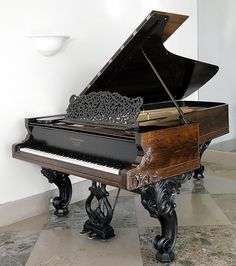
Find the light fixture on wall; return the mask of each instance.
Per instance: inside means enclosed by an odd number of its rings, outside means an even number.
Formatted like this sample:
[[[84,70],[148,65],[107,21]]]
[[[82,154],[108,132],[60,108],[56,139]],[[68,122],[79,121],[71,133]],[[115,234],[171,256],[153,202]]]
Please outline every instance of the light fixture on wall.
[[[60,51],[61,51],[67,41],[70,37],[70,36],[63,35],[43,34],[33,34],[29,35],[29,37],[32,41],[34,45],[38,52],[45,56],[52,56],[56,54]]]

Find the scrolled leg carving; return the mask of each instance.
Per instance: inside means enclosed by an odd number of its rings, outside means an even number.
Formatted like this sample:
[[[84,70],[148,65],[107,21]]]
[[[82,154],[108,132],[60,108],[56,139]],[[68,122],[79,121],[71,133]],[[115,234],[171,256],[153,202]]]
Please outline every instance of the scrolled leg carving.
[[[159,220],[161,227],[161,235],[157,235],[154,240],[154,248],[157,250],[156,257],[157,260],[163,262],[171,262],[175,256],[173,251],[176,243],[178,227],[177,222],[177,216],[175,210],[176,205],[174,202],[176,193],[178,193],[182,182],[183,183],[190,179],[193,173],[191,172],[169,179],[163,180],[159,182],[155,185],[151,185],[142,189],[141,194],[141,202],[145,209],[147,209],[151,217],[157,218]]]
[[[84,227],[82,233],[90,233],[88,234],[92,236],[95,235],[99,238],[106,239],[115,236],[114,231],[114,230],[110,225],[113,215],[113,210],[108,200],[109,193],[106,190],[106,185],[104,184],[99,185],[94,181],[93,180],[92,185],[89,189],[90,190],[90,194],[86,201],[85,206],[89,219],[85,222]],[[92,208],[92,204],[93,200],[97,200],[98,204],[96,208]]]
[[[204,172],[205,168],[204,165],[200,164],[200,167],[198,169],[194,170],[193,178],[197,180],[202,180],[204,177]],[[203,154],[210,144],[211,141],[207,141],[209,142],[202,143],[199,147],[200,161],[201,159]]]
[[[57,210],[55,210],[54,214],[59,217],[63,217],[69,213],[68,207],[71,200],[72,190],[71,182],[69,178],[69,175],[64,173],[49,169],[45,168],[42,168],[41,173],[47,178],[50,183],[54,183],[58,188],[59,190],[59,196],[55,197],[52,201],[53,206]]]

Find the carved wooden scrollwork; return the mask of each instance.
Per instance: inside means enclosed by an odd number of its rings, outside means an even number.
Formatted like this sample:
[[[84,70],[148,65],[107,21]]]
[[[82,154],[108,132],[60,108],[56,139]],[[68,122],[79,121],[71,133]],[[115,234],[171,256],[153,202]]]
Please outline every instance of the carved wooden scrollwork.
[[[157,260],[163,262],[171,262],[174,258],[174,249],[177,237],[177,218],[175,210],[176,205],[174,201],[176,193],[179,193],[179,189],[182,183],[183,183],[190,179],[193,173],[192,172],[188,172],[183,174],[169,179],[163,180],[159,182],[155,185],[150,185],[141,189],[141,202],[145,209],[149,212],[150,216],[158,219],[161,225],[161,234],[156,236],[153,241],[154,247],[157,250],[156,257]]]
[[[94,92],[77,96],[72,94],[69,105],[67,109],[67,113],[65,119],[77,122],[86,122],[98,124],[131,127],[136,125],[137,118],[140,112],[140,109],[143,103],[142,97],[130,98],[123,96],[118,93],[111,93],[107,91],[101,91],[99,92]]]

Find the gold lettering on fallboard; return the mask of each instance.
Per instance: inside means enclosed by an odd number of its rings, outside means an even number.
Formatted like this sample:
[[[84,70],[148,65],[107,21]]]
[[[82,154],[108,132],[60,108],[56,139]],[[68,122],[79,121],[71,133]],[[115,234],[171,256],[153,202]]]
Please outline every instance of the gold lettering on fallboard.
[[[82,142],[83,144],[84,140],[79,138],[80,137],[70,137],[70,140],[73,145],[74,146],[75,146],[79,147],[81,144]]]

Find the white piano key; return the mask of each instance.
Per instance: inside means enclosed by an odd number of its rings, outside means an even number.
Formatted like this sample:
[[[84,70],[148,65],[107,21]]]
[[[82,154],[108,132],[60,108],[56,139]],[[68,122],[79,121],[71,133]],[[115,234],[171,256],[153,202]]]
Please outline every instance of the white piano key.
[[[20,151],[31,154],[36,155],[43,157],[57,160],[70,163],[81,166],[94,169],[97,170],[110,173],[117,175],[119,175],[119,173],[120,169],[115,168],[86,161],[76,159],[59,155],[42,151],[29,148],[20,148]]]

